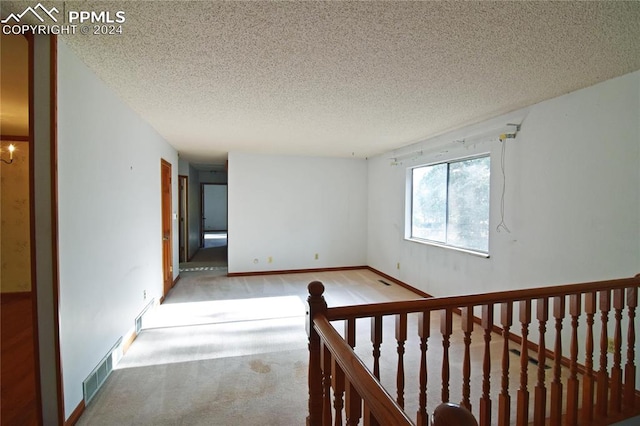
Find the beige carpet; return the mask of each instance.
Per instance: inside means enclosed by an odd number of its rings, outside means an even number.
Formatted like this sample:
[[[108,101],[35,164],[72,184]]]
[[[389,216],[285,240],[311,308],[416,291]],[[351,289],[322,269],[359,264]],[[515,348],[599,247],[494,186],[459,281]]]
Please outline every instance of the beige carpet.
[[[387,286],[379,282],[380,277],[367,270],[229,278],[216,272],[186,272],[162,305],[145,318],[143,330],[80,419],[78,425],[304,425],[307,411],[307,341],[304,326],[306,287],[310,281],[318,279],[325,283],[329,306],[415,298],[414,294],[396,285]]]
[[[205,246],[198,249],[189,261],[180,263],[180,272],[217,271],[226,270],[228,262],[228,242],[226,233],[206,233],[204,241]]]
[[[417,298],[414,294],[395,284],[387,285],[378,281],[382,278],[367,270],[227,278],[219,272],[187,272],[168,296],[165,303],[144,319],[144,329],[80,419],[79,425],[304,425],[307,411],[307,339],[305,331],[305,315],[306,285],[313,280],[321,280],[326,286],[325,296],[329,306],[349,305]],[[420,353],[415,316],[410,316],[405,359],[405,410],[414,419],[418,403]],[[441,401],[442,338],[440,332],[440,314],[431,314],[431,332],[428,355],[428,411],[432,412]],[[385,317],[381,364],[381,382],[392,396],[396,396],[397,347],[393,317]],[[459,317],[454,315],[452,343],[450,355],[450,401],[459,402],[462,398],[462,336]],[[481,327],[476,326],[472,338],[472,371],[471,398],[474,414],[478,416],[484,346]],[[496,413],[500,382],[502,339],[494,334],[491,341],[491,399]],[[370,340],[370,320],[357,320],[356,351],[368,366],[372,366],[372,348]],[[512,367],[509,388],[512,398],[512,420],[515,420],[515,398],[519,383],[519,356],[510,354]],[[531,362],[528,366],[531,399],[537,376],[537,366]],[[547,390],[552,378],[551,370],[546,370]],[[341,332],[343,326],[336,322],[335,327]],[[491,423],[497,423],[497,413]]]

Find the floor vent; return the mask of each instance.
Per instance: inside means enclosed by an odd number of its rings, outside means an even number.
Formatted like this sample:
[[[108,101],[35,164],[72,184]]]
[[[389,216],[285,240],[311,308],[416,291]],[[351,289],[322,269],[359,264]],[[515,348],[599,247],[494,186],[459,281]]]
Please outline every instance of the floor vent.
[[[90,402],[97,393],[113,370],[113,355],[122,342],[122,337],[116,343],[109,351],[106,356],[102,359],[98,365],[83,382],[83,389],[85,406]]]
[[[136,335],[139,334],[142,328],[142,314],[135,319],[135,331]]]
[[[528,359],[531,364],[538,365],[539,363],[540,362],[536,359],[530,356],[529,355]],[[511,349],[510,352],[518,356],[520,356],[522,352],[516,349]],[[550,366],[545,364],[544,368],[546,369],[550,369],[552,367]]]
[[[154,303],[154,299],[151,299],[151,300],[145,307],[142,311],[135,319],[135,331],[136,335],[139,334],[142,329],[143,321],[143,317],[144,315]]]
[[[387,286],[391,286],[391,284],[385,281],[380,279],[381,280],[377,280],[381,283]]]

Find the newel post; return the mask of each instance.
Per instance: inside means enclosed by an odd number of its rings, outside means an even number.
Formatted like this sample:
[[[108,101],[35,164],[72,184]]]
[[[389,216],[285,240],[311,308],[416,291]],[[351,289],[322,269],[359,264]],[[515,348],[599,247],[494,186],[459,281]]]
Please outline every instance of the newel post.
[[[323,295],[325,287],[320,281],[314,281],[308,284],[309,295],[307,301],[306,326],[309,342],[309,365],[308,376],[309,398],[309,411],[307,419],[307,426],[320,426],[322,422],[323,396],[321,361],[321,348],[320,339],[313,326],[313,319],[319,315],[326,315],[327,305]]]

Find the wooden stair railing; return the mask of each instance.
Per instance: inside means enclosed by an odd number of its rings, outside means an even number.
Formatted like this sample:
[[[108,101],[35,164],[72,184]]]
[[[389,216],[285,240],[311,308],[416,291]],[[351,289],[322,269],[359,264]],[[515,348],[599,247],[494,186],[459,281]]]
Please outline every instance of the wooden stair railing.
[[[640,273],[632,278],[455,297],[444,297],[328,308],[323,296],[325,286],[316,281],[309,284],[307,327],[309,338],[309,426],[354,425],[429,425],[427,402],[427,385],[434,380],[428,373],[428,354],[437,348],[427,346],[433,333],[431,326],[432,313],[439,319],[442,343],[440,385],[441,403],[449,403],[452,398],[450,387],[450,350],[463,354],[460,409],[470,412],[476,408],[479,425],[580,425],[603,424],[640,414],[640,406],[636,400],[635,321],[640,278]],[[416,423],[405,413],[405,364],[409,314],[417,314],[417,334],[419,349],[418,382]],[[397,349],[395,399],[380,383],[381,349],[384,317],[394,318]],[[356,352],[356,319],[370,318],[373,362],[370,371]],[[496,332],[504,338],[500,348],[501,359],[499,378],[491,377],[491,341]],[[476,367],[477,374],[472,375],[472,334],[476,322],[481,327],[482,361]],[[519,362],[511,364],[509,345],[519,344]],[[456,331],[463,334],[461,346],[451,349]],[[623,326],[627,327],[625,365],[623,359]],[[491,385],[498,383],[497,405],[492,399]],[[471,399],[472,384],[479,390],[477,405]],[[344,321],[343,335],[334,328],[333,321]],[[518,389],[509,389],[510,376],[519,381]],[[563,354],[563,338],[569,345],[568,358]],[[534,375],[529,372],[531,357],[536,362]],[[514,307],[518,309],[518,328],[514,326]],[[581,318],[587,327],[584,333],[578,332]],[[600,333],[598,345],[594,345],[594,329]],[[528,340],[531,333],[537,334],[537,344]],[[545,372],[547,360],[553,361],[551,368]],[[561,373],[563,365],[568,371],[565,379]],[[593,358],[599,361],[596,371]],[[611,366],[608,353],[613,353]],[[568,328],[563,331],[565,317]]]

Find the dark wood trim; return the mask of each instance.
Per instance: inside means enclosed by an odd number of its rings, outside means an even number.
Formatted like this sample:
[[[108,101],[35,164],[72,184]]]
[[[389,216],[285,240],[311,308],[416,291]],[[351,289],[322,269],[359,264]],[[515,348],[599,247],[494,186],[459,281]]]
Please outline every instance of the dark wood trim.
[[[31,298],[33,294],[30,290],[29,292],[6,292],[0,293],[0,299],[4,302],[10,302],[27,299],[31,299]]]
[[[63,424],[65,426],[73,426],[77,423],[81,416],[84,412],[86,407],[85,406],[84,400],[82,400],[74,410],[69,417]]]
[[[34,139],[35,129],[34,108],[35,104],[34,91],[34,81],[35,77],[34,60],[34,39],[31,33],[25,34],[28,44],[28,86],[28,108],[29,136],[28,141],[29,145],[29,190],[30,252],[31,260],[30,264],[31,276],[32,316],[35,382],[38,424],[42,425],[43,422],[41,376],[40,371],[40,356],[39,333],[38,310],[37,275],[36,260],[36,233],[35,228],[36,224],[35,199],[35,168]]]
[[[287,270],[263,271],[228,273],[227,276],[230,277],[255,276],[269,275],[288,274],[306,273],[327,272],[343,271],[363,269],[368,269],[368,266],[349,266],[345,267],[316,268],[309,269]]]
[[[433,297],[433,296],[406,283],[393,277],[378,270],[370,266],[366,266],[365,268],[386,279],[393,282],[398,285],[420,296],[425,298],[429,298]]]
[[[172,287],[172,288],[176,285],[181,278],[181,276],[179,275],[173,280]]]
[[[26,142],[30,142],[30,137],[28,136],[24,136],[4,135],[0,135],[0,140],[5,141]]]
[[[51,172],[52,232],[52,251],[53,263],[52,261],[53,275],[52,279],[53,285],[54,319],[56,363],[56,376],[58,392],[58,406],[60,423],[64,422],[65,413],[64,406],[64,395],[60,343],[59,304],[60,289],[59,282],[59,254],[58,250],[59,242],[58,213],[58,190],[57,155],[58,151],[57,126],[57,36],[53,34],[50,38],[50,104]]]

